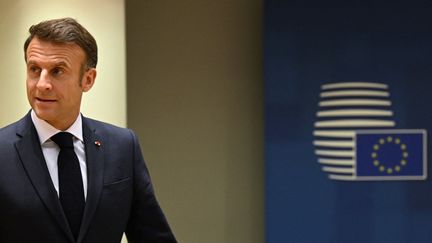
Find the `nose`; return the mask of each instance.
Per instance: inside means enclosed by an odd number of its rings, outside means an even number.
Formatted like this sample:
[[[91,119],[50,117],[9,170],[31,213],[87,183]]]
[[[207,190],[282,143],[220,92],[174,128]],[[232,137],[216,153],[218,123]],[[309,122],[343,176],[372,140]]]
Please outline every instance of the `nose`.
[[[52,83],[49,74],[50,73],[46,70],[42,70],[40,74],[39,79],[36,86],[39,90],[43,90],[47,91],[52,89]]]

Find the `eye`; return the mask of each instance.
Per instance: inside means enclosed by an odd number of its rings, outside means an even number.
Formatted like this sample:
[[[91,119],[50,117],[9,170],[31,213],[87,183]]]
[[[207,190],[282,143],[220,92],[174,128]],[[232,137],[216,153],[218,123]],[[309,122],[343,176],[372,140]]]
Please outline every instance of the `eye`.
[[[40,69],[41,70],[39,67],[32,65],[33,66],[29,66],[28,71],[32,73],[40,73]]]
[[[52,74],[56,76],[63,74],[63,69],[60,67],[56,67],[52,69]]]

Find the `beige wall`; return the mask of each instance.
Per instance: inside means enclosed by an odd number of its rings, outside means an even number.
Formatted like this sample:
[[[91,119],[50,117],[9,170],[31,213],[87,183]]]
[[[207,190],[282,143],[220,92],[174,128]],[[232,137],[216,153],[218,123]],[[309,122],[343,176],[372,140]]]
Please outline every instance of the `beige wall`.
[[[0,44],[2,55],[0,59],[0,78],[2,85],[0,92],[0,127],[12,122],[22,117],[30,108],[27,101],[25,87],[25,65],[23,57],[23,44],[28,34],[28,29],[31,25],[50,18],[71,17],[75,18],[91,32],[98,42],[99,54],[98,73],[95,86],[83,97],[82,111],[84,115],[116,124],[122,126],[126,126],[126,100],[125,41],[125,31],[124,0],[71,0],[67,1],[49,0],[32,1],[22,0],[0,1],[0,29],[1,33]]]
[[[253,243],[264,242],[263,204],[263,173],[262,62],[262,0],[213,1],[209,0],[163,1],[159,0],[127,0],[126,5],[127,39],[128,115],[128,126],[137,131],[154,182],[159,200],[179,241],[187,243]]]
[[[0,59],[0,78],[2,85],[0,92],[0,128],[21,118],[30,108],[27,101],[25,87],[25,65],[23,57],[23,44],[28,35],[28,29],[31,25],[47,19],[65,17],[72,17],[76,19],[92,33],[98,43],[99,55],[98,72],[95,85],[89,92],[83,96],[82,111],[85,116],[106,121],[121,126],[126,126],[126,64],[124,0],[71,0],[67,1],[49,0],[30,1],[26,0],[16,0],[12,1],[0,1],[0,29],[1,33],[0,44],[2,55]]]

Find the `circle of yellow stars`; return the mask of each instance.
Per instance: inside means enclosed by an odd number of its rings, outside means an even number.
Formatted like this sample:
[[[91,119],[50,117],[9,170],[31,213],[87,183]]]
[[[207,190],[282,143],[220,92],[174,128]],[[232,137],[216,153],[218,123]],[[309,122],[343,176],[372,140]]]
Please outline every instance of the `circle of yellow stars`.
[[[401,168],[407,165],[407,160],[409,155],[407,151],[407,148],[406,144],[402,143],[402,142],[400,138],[396,138],[392,136],[387,136],[389,137],[379,139],[377,143],[373,145],[373,152],[371,153],[371,157],[373,161],[373,164],[380,172],[390,174],[396,173],[401,171]],[[380,149],[384,144],[393,144],[399,147],[401,151],[402,158],[400,159],[399,163],[397,163],[393,166],[386,166],[382,164],[378,157]]]

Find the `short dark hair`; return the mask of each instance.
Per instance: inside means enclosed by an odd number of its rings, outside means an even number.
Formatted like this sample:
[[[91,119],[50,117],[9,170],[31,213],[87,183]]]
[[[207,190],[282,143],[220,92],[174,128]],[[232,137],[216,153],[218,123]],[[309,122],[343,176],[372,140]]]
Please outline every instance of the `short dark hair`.
[[[41,40],[45,41],[49,41],[57,43],[72,43],[76,44],[81,47],[84,51],[86,55],[86,64],[87,68],[95,68],[97,64],[98,59],[97,54],[97,44],[93,36],[81,25],[74,19],[70,18],[63,18],[59,19],[54,19],[41,22],[39,24],[33,25],[29,28],[30,36],[26,40],[24,44],[24,50],[25,60],[27,60],[26,52],[29,45],[32,39],[36,37]]]

